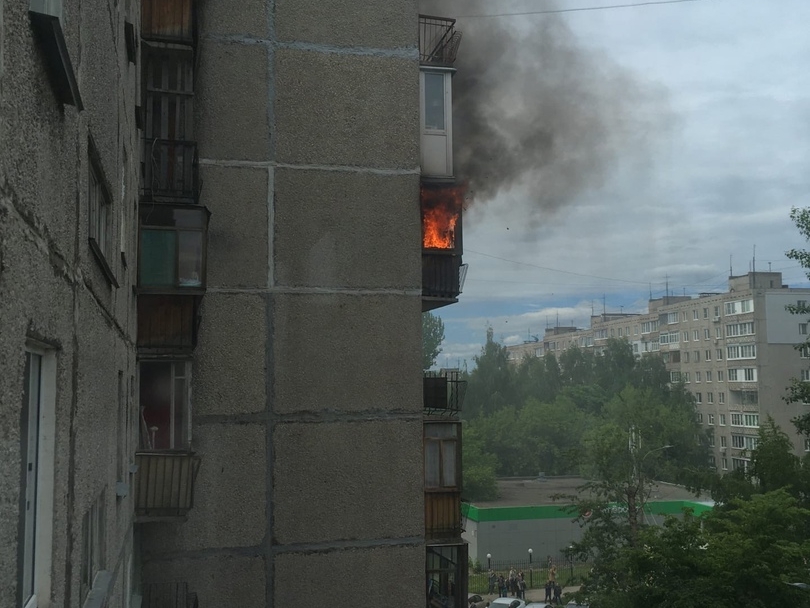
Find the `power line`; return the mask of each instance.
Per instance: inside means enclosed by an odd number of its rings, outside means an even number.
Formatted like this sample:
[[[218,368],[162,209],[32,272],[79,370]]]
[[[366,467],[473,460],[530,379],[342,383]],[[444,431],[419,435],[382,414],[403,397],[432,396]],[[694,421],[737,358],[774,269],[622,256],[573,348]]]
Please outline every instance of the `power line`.
[[[558,9],[551,9],[532,11],[492,14],[458,15],[455,18],[483,18],[532,15],[552,14],[616,9],[638,7],[654,5],[677,4],[681,3],[703,1],[701,0],[658,0],[637,3],[633,3],[613,5]]]

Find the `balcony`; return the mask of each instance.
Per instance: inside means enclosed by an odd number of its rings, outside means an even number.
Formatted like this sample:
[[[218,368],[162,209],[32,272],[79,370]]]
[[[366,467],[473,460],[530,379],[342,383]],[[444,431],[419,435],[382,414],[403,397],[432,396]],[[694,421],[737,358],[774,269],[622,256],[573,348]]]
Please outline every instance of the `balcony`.
[[[197,146],[196,142],[168,139],[153,138],[144,140],[143,159],[143,179],[141,193],[142,200],[194,203],[198,201],[200,188]]]
[[[136,522],[185,520],[188,512],[192,507],[195,480],[199,469],[200,459],[193,452],[180,450],[164,450],[136,452],[136,463],[138,470],[135,477],[134,496]]]
[[[206,286],[206,261],[208,222],[210,213],[204,206],[143,203],[139,204],[140,228],[140,239],[138,267],[138,293],[173,294],[203,294]]]
[[[425,535],[427,540],[435,540],[459,538],[463,532],[461,506],[461,492],[457,490],[449,490],[447,491],[431,491],[425,493]]]
[[[141,608],[198,608],[199,604],[197,594],[188,591],[188,584],[184,582],[180,583],[148,583],[144,585]]]
[[[465,185],[461,184],[432,183],[423,181],[420,187],[420,199],[422,222],[422,281],[423,311],[430,310],[456,302],[462,290],[467,267],[462,262],[462,214],[465,192]]]
[[[460,379],[460,372],[456,370],[444,370],[439,372],[427,372],[424,377],[423,403],[424,409],[429,415],[441,415],[445,414],[454,415],[461,411],[466,390],[466,381]]]
[[[454,63],[462,34],[455,30],[455,19],[424,15],[419,15],[419,42],[420,62],[423,64],[449,67]]]
[[[195,44],[195,16],[193,0],[143,0],[141,4],[141,35],[142,39],[185,44]]]

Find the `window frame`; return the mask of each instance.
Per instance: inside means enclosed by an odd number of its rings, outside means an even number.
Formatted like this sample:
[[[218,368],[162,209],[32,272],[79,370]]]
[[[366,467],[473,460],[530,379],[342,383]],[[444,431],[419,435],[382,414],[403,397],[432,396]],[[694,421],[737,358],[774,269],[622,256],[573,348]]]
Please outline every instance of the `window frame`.
[[[187,451],[191,450],[192,436],[192,420],[193,416],[191,392],[192,374],[192,360],[187,358],[143,358],[139,363],[138,367],[139,407],[139,451],[155,451],[166,450]],[[149,365],[162,364],[171,365],[170,373],[169,422],[169,429],[168,433],[169,443],[168,447],[155,447],[153,443],[155,438],[155,432],[154,427],[150,426],[144,414],[146,407],[144,400],[146,391],[142,384],[143,380],[142,376],[144,364]],[[182,431],[185,440],[178,443],[176,423],[178,402],[176,398],[176,388],[178,380],[183,381],[184,389],[181,417]],[[177,366],[182,366],[183,375],[179,375],[177,371]]]
[[[93,256],[98,264],[110,285],[116,288],[120,286],[116,278],[111,265],[114,258],[113,249],[115,226],[115,216],[110,188],[103,169],[100,155],[92,137],[88,135],[87,205],[88,219],[88,244]]]
[[[444,492],[449,491],[461,491],[462,483],[461,458],[461,422],[456,420],[426,420],[423,425],[424,459],[424,486],[426,491]],[[429,473],[427,468],[433,464],[428,461],[428,445],[438,444],[438,459],[435,463],[438,467],[438,485],[429,484],[429,480],[434,478]],[[430,435],[430,429],[438,427],[452,428],[452,433],[447,435]],[[453,462],[454,469],[452,483],[447,480],[448,473],[445,466],[448,462]],[[448,459],[448,455],[453,457]],[[448,450],[452,453],[447,454]]]

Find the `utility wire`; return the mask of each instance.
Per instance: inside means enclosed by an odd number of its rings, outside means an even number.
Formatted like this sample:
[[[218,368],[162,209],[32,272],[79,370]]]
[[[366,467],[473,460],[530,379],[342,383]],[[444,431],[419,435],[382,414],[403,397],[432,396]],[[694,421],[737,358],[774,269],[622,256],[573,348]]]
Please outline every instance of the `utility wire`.
[[[602,6],[585,7],[561,9],[549,9],[532,11],[490,14],[458,15],[455,18],[484,18],[551,14],[604,10],[627,8],[655,5],[676,4],[688,2],[697,2],[703,0],[658,0],[644,2]]]

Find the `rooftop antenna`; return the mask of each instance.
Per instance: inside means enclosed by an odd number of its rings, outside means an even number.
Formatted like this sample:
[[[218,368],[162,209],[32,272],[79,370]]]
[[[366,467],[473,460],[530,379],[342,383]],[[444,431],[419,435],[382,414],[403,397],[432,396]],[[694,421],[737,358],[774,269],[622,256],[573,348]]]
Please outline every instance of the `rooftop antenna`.
[[[649,284],[649,300],[652,300],[652,296],[651,281]]]
[[[730,253],[729,258],[729,277],[732,277],[733,275],[732,256]]]
[[[749,281],[749,287],[754,287],[756,283],[755,277],[756,271],[755,262],[756,264],[756,246],[754,243],[753,248],[752,271],[752,275],[753,275]],[[751,284],[753,281],[753,285]]]
[[[603,296],[603,316],[606,315],[606,297],[604,293]]]
[[[559,310],[557,310],[556,313],[556,327],[559,328]]]
[[[592,298],[591,303],[591,315],[593,318],[594,312],[594,302]]]
[[[669,294],[668,279],[668,275],[669,274],[665,275],[665,283],[666,295],[665,304],[669,304]]]

